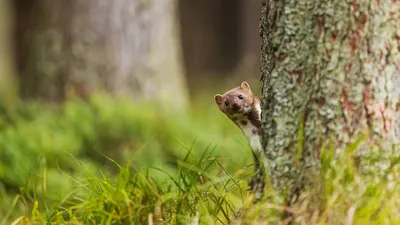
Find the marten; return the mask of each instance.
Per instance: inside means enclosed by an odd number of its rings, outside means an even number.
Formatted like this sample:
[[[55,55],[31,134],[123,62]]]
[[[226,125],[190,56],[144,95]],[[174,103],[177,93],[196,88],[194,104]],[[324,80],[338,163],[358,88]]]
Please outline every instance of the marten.
[[[248,141],[254,157],[255,165],[255,173],[250,183],[249,184],[251,192],[255,195],[254,201],[256,202],[260,200],[263,194],[265,183],[265,171],[268,167],[266,159],[264,156],[263,149],[261,143],[261,101],[251,90],[250,85],[245,81],[239,86],[227,91],[223,94],[217,94],[214,98],[219,109],[242,130]]]

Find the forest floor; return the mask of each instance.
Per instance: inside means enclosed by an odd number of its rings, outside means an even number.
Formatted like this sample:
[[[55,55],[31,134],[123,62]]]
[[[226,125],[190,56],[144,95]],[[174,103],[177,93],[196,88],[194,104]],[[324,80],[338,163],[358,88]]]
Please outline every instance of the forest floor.
[[[59,107],[35,103],[16,106],[5,111],[0,117],[0,225],[15,224],[229,224],[239,210],[243,213],[235,220],[240,224],[265,224],[272,221],[287,224],[290,220],[281,220],[282,213],[290,212],[300,224],[400,224],[400,181],[397,177],[399,160],[389,161],[384,169],[365,173],[354,168],[354,151],[362,140],[352,145],[337,157],[333,156],[334,147],[322,153],[321,186],[301,195],[302,203],[290,208],[267,201],[253,206],[247,188],[253,170],[251,153],[245,139],[238,128],[220,113],[212,101],[212,96],[196,100],[196,104],[189,112],[181,114],[169,113],[150,106],[136,106],[123,99],[116,100],[101,96],[95,96],[88,102],[72,100]],[[378,153],[375,158],[369,160],[371,167],[380,157]],[[274,196],[274,190],[267,190],[266,196]],[[312,199],[316,196],[319,200],[316,206]]]

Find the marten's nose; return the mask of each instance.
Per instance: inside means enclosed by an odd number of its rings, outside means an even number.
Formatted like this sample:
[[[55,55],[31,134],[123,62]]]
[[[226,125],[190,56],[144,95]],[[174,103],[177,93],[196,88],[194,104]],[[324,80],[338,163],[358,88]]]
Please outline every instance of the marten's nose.
[[[239,105],[237,103],[233,103],[232,106],[232,110],[234,111],[238,111],[239,109]]]

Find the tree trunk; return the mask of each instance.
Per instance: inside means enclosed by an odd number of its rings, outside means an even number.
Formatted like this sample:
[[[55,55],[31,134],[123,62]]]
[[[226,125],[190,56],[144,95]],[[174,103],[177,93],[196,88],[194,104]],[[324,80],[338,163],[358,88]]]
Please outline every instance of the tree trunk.
[[[18,12],[17,23],[20,28],[17,33],[18,43],[19,68],[23,71],[20,86],[23,98],[40,98],[57,101],[65,99],[67,92],[73,90],[76,94],[84,96],[96,90],[105,90],[111,93],[129,95],[134,101],[149,100],[155,100],[170,107],[183,108],[187,102],[187,94],[181,60],[180,46],[174,0],[151,0],[147,1],[133,0],[117,0],[113,1],[99,0],[39,0],[34,2],[23,0],[17,0]]]
[[[15,73],[13,65],[12,46],[12,21],[12,15],[11,0],[0,0],[0,114],[8,107],[12,104],[14,95],[13,76]]]
[[[218,81],[222,82],[226,78],[231,75],[234,68],[238,63],[241,56],[241,50],[239,41],[240,21],[240,0],[203,0],[197,1],[179,0],[180,20],[186,70],[188,77],[188,82],[191,88],[190,91],[204,87],[204,85],[213,84]]]
[[[262,113],[263,147],[271,165],[271,181],[274,188],[288,194],[291,201],[295,201],[296,193],[310,184],[312,175],[318,177],[320,163],[318,155],[328,141],[339,152],[358,140],[364,138],[358,149],[378,150],[389,155],[397,150],[391,148],[400,141],[400,23],[400,2],[395,0],[378,1],[355,0],[351,1],[333,0],[319,0],[305,1],[285,0],[279,1],[263,0],[260,30],[262,39],[261,74],[263,85]]]
[[[250,80],[255,79],[259,79],[256,74],[259,74],[260,62],[260,37],[258,29],[259,25],[260,17],[259,13],[261,6],[261,0],[240,0],[238,5],[240,14],[239,15],[239,22],[237,32],[238,38],[238,42],[237,46],[238,50],[238,62],[235,67],[233,74],[244,79]]]

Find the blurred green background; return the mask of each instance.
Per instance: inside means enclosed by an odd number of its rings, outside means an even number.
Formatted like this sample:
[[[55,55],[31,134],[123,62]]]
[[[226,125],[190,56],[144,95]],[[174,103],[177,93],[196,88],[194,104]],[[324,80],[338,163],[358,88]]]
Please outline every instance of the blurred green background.
[[[178,160],[189,152],[199,158],[206,153],[219,162],[211,165],[211,170],[218,171],[222,168],[226,173],[251,172],[251,155],[245,139],[240,132],[215,106],[213,96],[239,84],[243,79],[248,81],[258,91],[259,46],[258,25],[259,1],[234,0],[172,1],[153,1],[127,0],[116,1],[74,0],[65,2],[60,0],[0,0],[0,224],[6,224],[21,215],[29,215],[35,201],[39,199],[40,206],[48,209],[58,204],[76,189],[77,180],[85,176],[86,169],[98,174],[104,173],[112,177],[120,172],[116,163],[136,169],[149,168],[149,174],[161,183],[177,170]]]

